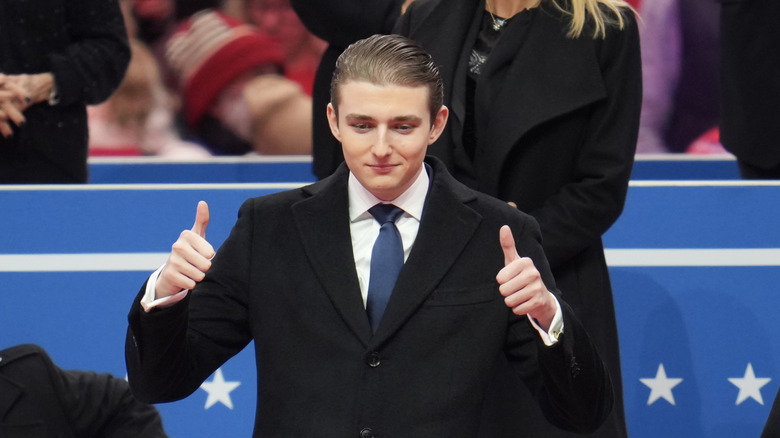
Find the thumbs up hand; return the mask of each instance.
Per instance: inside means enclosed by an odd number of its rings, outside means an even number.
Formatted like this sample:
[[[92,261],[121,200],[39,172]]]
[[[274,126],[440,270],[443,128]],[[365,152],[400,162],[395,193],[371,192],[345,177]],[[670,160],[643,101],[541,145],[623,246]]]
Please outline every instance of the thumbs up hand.
[[[512,309],[515,314],[520,315],[526,314],[534,318],[543,330],[548,330],[555,314],[557,309],[557,301],[553,294],[547,289],[542,280],[539,272],[530,258],[519,256],[511,230],[507,225],[501,227],[499,237],[505,260],[505,267],[500,270],[496,277],[501,295],[505,297],[505,304]]]
[[[205,237],[209,219],[209,210],[206,202],[200,201],[197,207],[195,222],[191,230],[184,230],[172,247],[171,253],[157,280],[155,294],[157,299],[173,295],[183,290],[192,288],[205,277],[205,273],[211,266],[211,259],[215,253],[213,247],[206,241]]]

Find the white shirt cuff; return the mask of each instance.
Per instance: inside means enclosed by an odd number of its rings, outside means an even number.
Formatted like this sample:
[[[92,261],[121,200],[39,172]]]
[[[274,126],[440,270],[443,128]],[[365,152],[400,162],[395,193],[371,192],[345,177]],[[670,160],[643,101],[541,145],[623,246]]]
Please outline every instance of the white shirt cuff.
[[[564,326],[562,316],[562,310],[560,304],[556,298],[556,305],[557,309],[549,328],[548,331],[544,331],[530,315],[526,315],[533,326],[537,330],[546,346],[550,346],[555,345],[558,341],[559,336],[563,333]]]
[[[189,290],[183,290],[173,295],[157,299],[155,293],[156,283],[161,271],[164,266],[162,266],[152,273],[147,282],[144,295],[141,301],[141,305],[144,311],[148,312],[157,307],[162,307],[162,308],[171,306],[185,298]]]

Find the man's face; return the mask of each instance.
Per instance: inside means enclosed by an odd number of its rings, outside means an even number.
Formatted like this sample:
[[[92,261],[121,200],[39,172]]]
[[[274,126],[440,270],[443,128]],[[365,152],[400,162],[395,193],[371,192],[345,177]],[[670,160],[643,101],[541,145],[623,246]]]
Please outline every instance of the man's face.
[[[447,108],[442,106],[434,120],[430,121],[429,92],[428,87],[420,86],[411,87],[394,85],[380,86],[362,81],[348,81],[340,85],[338,116],[332,105],[328,105],[327,114],[332,133],[341,142],[346,164],[362,185],[378,198],[387,201],[394,199],[404,192],[413,182],[422,169],[427,147],[437,139],[445,126],[448,114]]]

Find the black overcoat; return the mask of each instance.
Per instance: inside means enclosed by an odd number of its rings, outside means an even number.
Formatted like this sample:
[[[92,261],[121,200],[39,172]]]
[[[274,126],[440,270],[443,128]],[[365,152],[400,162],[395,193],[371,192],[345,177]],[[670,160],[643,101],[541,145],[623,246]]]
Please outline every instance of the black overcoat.
[[[0,137],[0,182],[88,182],[88,140],[87,105],[103,102],[115,91],[124,77],[130,58],[127,32],[118,2],[114,0],[42,0],[30,1],[0,0],[0,72],[7,75],[53,73],[59,98],[55,106],[43,101],[30,107],[24,113],[27,122],[21,128],[14,127],[14,135],[9,138]],[[26,163],[49,163],[45,169],[58,169],[55,175],[28,164],[23,175],[12,174],[15,161]]]
[[[642,93],[640,50],[636,18],[629,12],[625,12],[626,28],[609,28],[605,39],[593,38],[590,26],[576,39],[567,37],[569,18],[545,1],[540,7],[523,13],[532,16],[511,22],[483,69],[476,88],[475,104],[477,145],[473,161],[468,159],[461,142],[465,111],[466,65],[484,9],[483,0],[415,0],[393,29],[421,43],[439,65],[444,79],[445,103],[451,111],[447,127],[438,141],[429,147],[429,154],[441,158],[457,179],[485,193],[516,203],[518,208],[533,215],[542,230],[543,246],[560,290],[580,318],[608,363],[616,390],[615,432],[604,431],[606,436],[625,436],[618,337],[612,291],[601,237],[622,213],[635,153]],[[314,166],[318,175],[331,171],[342,159],[340,146],[315,125]],[[326,7],[336,11],[352,1],[318,2],[294,0],[293,5],[307,25]],[[336,50],[346,45],[343,22],[328,21],[329,26],[320,23],[315,30]],[[314,93],[315,107],[324,106],[328,99],[321,86]],[[325,58],[319,69],[333,72]]]
[[[241,208],[236,226],[217,253],[204,281],[175,306],[147,313],[140,309],[141,292],[132,305],[126,351],[130,385],[137,396],[148,402],[164,402],[186,397],[223,363],[253,340],[257,365],[258,397],[254,437],[463,437],[490,436],[493,417],[482,412],[494,389],[510,383],[495,371],[509,368],[555,423],[579,430],[591,430],[604,419],[613,403],[608,371],[568,306],[563,302],[564,332],[556,345],[546,348],[526,317],[513,314],[499,293],[495,276],[505,264],[498,237],[501,224],[510,224],[520,255],[532,257],[546,285],[555,285],[540,244],[535,220],[500,201],[469,189],[453,179],[438,160],[431,160],[433,175],[418,234],[377,331],[372,334],[359,289],[350,236],[347,188],[348,173],[345,164],[331,177],[308,187],[248,200]]]
[[[601,237],[622,213],[634,157],[641,104],[641,66],[638,33],[634,16],[626,13],[627,29],[610,29],[605,39],[593,39],[587,27],[582,38],[567,38],[568,18],[545,2],[537,9],[524,12],[532,16],[511,21],[480,75],[476,88],[474,113],[477,143],[473,161],[466,159],[462,143],[467,60],[485,7],[482,1],[425,1],[411,6],[394,30],[421,43],[439,64],[445,83],[445,101],[452,111],[448,128],[428,152],[444,160],[458,178],[483,192],[517,204],[518,208],[533,215],[542,230],[543,246],[562,294],[574,309],[608,363],[618,397],[616,414],[619,430],[623,422],[621,377],[617,328],[611,287]]]

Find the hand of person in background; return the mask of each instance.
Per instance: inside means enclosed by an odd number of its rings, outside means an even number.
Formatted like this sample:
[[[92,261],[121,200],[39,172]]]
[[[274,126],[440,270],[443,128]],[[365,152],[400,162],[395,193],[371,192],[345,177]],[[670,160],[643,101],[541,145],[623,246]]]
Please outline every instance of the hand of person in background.
[[[39,74],[0,75],[0,133],[7,138],[12,134],[10,122],[20,127],[24,124],[25,119],[22,113],[31,105],[48,100],[54,85],[54,76],[50,73],[41,73]]]
[[[183,290],[193,289],[197,283],[203,280],[205,273],[211,266],[211,259],[215,254],[214,247],[205,240],[206,230],[209,220],[209,210],[206,202],[200,201],[197,207],[195,222],[191,230],[184,230],[172,247],[172,251],[157,280],[155,294],[158,299],[173,295]]]
[[[31,99],[26,94],[24,89],[17,84],[11,77],[0,73],[0,134],[7,138],[14,134],[11,125],[12,123],[17,126],[23,125],[25,121],[22,111],[26,108],[25,103]]]
[[[29,74],[7,75],[4,78],[6,85],[13,88],[17,93],[22,93],[23,96],[20,107],[22,111],[26,110],[29,106],[50,100],[50,96],[55,83],[54,76],[50,73],[41,73],[37,74]]]
[[[499,237],[505,260],[505,267],[498,272],[496,279],[499,284],[499,291],[505,298],[505,304],[512,309],[516,315],[528,315],[533,318],[543,330],[548,331],[557,310],[556,298],[546,287],[542,280],[539,272],[530,258],[526,257],[520,257],[516,249],[514,238],[510,228],[505,225],[501,227]]]

